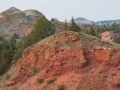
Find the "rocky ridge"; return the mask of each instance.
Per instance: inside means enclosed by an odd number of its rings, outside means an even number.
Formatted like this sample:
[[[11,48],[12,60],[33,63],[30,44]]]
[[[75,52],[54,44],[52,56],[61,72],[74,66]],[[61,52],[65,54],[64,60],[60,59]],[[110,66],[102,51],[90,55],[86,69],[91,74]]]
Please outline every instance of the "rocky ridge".
[[[119,79],[120,75],[120,46],[115,44],[100,40],[96,38],[82,33],[68,32],[61,32],[61,33],[48,37],[34,45],[30,46],[29,48],[25,49],[22,55],[22,58],[15,63],[14,66],[16,65],[16,69],[14,70],[15,67],[11,67],[9,71],[4,75],[2,76],[1,81],[2,82],[6,82],[1,84],[0,88],[3,90],[15,89],[18,90],[57,90],[58,86],[62,84],[64,84],[66,89],[69,90],[95,90],[93,89],[100,90],[119,90],[120,88],[120,83]],[[44,82],[40,84],[36,80],[40,78],[44,78]],[[56,78],[56,80],[50,84],[46,83],[51,79],[54,79],[52,78]],[[6,79],[5,76],[9,74],[11,78]],[[14,71],[14,74],[10,73]]]

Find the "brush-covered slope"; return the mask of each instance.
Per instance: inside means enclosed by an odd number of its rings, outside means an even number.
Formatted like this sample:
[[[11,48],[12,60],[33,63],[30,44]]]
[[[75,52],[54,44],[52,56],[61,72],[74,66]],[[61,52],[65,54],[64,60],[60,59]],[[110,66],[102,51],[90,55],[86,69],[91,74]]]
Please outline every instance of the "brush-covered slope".
[[[17,61],[8,71],[5,75],[1,76],[0,83],[0,89],[3,90],[54,90],[58,90],[58,88],[63,87],[67,90],[120,90],[120,46],[118,45],[102,41],[96,38],[82,33],[70,32],[62,32],[49,37],[48,37],[34,45],[31,46],[25,49],[22,55],[22,58]]]

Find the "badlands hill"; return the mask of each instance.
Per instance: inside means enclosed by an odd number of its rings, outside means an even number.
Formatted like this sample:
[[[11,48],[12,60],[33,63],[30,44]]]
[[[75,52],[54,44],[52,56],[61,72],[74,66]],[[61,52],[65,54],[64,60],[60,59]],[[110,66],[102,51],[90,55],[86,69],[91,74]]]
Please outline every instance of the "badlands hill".
[[[120,90],[120,46],[113,43],[106,42],[96,38],[97,37],[90,36],[82,33],[72,32],[68,31],[70,32],[62,32],[46,38],[43,40],[25,49],[22,55],[22,59],[21,57],[16,63],[12,63],[12,64],[8,72],[0,77],[0,90]]]
[[[36,10],[31,9],[22,11],[14,7],[13,7],[9,8],[10,9],[3,11],[5,12],[0,13],[0,37],[1,35],[6,37],[9,38],[9,36],[13,35],[15,33],[19,35],[21,37],[23,37],[25,34],[25,36],[31,32],[34,27],[34,24],[38,18],[42,15],[43,15],[42,13]],[[55,24],[56,32],[57,33],[63,30],[63,27],[64,23],[59,21],[55,18],[54,22],[51,22]]]
[[[31,9],[29,10],[25,10],[24,12],[27,17],[29,21],[34,21],[34,22],[43,14],[41,13],[40,12],[36,10]]]
[[[33,25],[38,18],[43,14],[39,12],[40,11],[29,9],[31,10],[28,10],[22,11],[14,7],[12,7],[10,8],[9,9],[4,11],[5,12],[0,13],[0,35],[5,35],[3,36],[11,35],[15,33],[19,34],[21,37],[25,35],[31,31],[33,27]]]

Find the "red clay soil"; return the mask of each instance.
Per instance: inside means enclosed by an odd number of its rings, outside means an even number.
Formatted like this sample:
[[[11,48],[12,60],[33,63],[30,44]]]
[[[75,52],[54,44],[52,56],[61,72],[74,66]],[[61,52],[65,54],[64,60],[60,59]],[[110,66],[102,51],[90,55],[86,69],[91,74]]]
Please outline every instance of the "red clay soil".
[[[3,90],[14,88],[17,90],[58,90],[58,88],[62,83],[65,87],[65,90],[120,90],[120,53],[119,46],[116,46],[87,35],[81,34],[83,33],[65,32],[61,32],[63,33],[60,33],[45,39],[34,45],[24,50],[22,57],[17,63],[21,65],[21,67],[19,71],[20,72],[18,76],[17,76],[4,87]],[[44,79],[43,83],[39,84],[36,80],[40,78]],[[48,85],[47,81],[54,78],[56,78],[56,80],[49,84]]]

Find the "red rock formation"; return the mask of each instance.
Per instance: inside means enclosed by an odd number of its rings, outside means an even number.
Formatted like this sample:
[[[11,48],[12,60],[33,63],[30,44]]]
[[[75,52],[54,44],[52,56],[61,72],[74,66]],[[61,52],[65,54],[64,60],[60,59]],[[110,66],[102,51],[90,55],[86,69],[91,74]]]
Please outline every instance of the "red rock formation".
[[[63,32],[50,37],[45,39],[30,47],[24,50],[22,57],[18,62],[21,66],[20,70],[19,71],[20,73],[10,82],[5,86],[9,87],[8,86],[10,87],[14,85],[18,85],[21,83],[21,88],[18,86],[18,90],[24,90],[28,90],[27,83],[26,85],[27,82],[32,83],[33,78],[31,80],[28,78],[37,77],[37,75],[46,79],[54,77],[58,77],[58,80],[57,80],[55,85],[61,84],[60,83],[60,82],[64,83],[69,90],[85,90],[83,89],[92,90],[94,89],[99,90],[119,90],[120,88],[120,83],[119,79],[120,71],[119,73],[120,58],[120,54],[119,47],[106,43],[103,44],[103,42],[99,40],[80,33],[68,32]],[[34,82],[29,90],[35,90],[39,89],[42,90],[41,87],[35,86]],[[38,70],[39,68],[40,72],[36,75],[36,72],[33,71],[34,68]],[[56,86],[48,86],[53,89],[56,90]],[[85,40],[92,41],[90,42],[86,42]],[[70,85],[70,84],[75,84],[71,86]],[[70,78],[65,78],[67,76]]]

